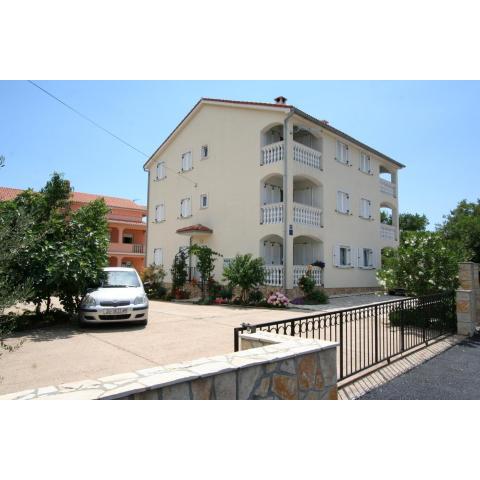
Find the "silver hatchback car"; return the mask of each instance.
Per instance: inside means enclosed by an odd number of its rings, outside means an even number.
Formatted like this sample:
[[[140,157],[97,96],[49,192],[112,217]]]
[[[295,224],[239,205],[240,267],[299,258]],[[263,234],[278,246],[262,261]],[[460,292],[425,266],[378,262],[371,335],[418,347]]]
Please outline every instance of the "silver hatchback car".
[[[106,273],[105,279],[99,287],[95,289],[89,290],[83,299],[80,306],[80,322],[84,324],[95,323],[118,322],[137,322],[135,323],[146,325],[148,320],[148,300],[141,280],[136,270],[132,268],[111,267],[103,269]]]

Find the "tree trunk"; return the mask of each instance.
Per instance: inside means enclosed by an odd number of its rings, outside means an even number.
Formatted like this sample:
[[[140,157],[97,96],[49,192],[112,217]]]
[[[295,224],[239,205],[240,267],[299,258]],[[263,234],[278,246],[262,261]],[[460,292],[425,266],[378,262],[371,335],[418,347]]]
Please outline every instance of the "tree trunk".
[[[46,304],[46,313],[48,314],[50,312],[51,298],[52,297],[48,296]]]

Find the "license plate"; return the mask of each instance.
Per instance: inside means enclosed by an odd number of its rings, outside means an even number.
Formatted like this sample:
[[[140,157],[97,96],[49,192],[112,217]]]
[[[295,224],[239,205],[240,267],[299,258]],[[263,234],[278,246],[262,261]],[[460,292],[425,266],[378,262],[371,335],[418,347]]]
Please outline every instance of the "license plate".
[[[108,308],[104,309],[103,313],[108,314],[124,314],[128,312],[128,309],[126,308]]]

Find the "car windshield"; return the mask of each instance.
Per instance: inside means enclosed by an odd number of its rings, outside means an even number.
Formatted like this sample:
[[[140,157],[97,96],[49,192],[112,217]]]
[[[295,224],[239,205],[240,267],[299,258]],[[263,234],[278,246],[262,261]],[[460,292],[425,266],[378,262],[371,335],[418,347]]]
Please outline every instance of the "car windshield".
[[[101,286],[104,288],[133,287],[139,287],[140,285],[137,274],[132,271],[107,271],[105,280],[103,281]]]

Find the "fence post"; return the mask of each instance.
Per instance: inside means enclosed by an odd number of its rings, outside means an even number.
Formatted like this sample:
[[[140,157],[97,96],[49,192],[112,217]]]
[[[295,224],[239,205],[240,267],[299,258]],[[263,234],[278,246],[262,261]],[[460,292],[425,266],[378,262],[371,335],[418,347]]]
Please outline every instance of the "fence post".
[[[404,352],[404,320],[405,300],[403,300],[401,306],[400,314],[401,332],[401,340],[400,351],[403,352]]]
[[[291,336],[295,336],[294,332],[295,326],[295,322],[293,319],[291,322]],[[301,324],[300,327],[300,332],[299,332],[301,335]]]
[[[234,328],[234,352],[237,352],[239,349],[239,330],[238,328]]]
[[[340,379],[342,379],[344,375],[344,346],[343,325],[343,311],[341,311],[340,314]]]
[[[374,345],[375,363],[379,362],[378,361],[378,305],[375,305],[374,330]]]

